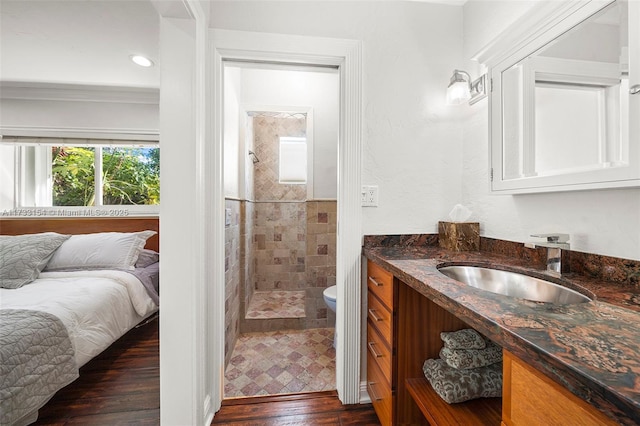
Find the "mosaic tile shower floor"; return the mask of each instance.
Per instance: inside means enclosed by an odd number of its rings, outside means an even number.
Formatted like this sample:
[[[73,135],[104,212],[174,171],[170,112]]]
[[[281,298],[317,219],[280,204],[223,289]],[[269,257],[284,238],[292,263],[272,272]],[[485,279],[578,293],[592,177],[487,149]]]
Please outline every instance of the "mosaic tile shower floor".
[[[246,318],[251,319],[293,318],[301,318],[305,317],[305,291],[283,291],[255,291],[250,301],[247,311]]]
[[[238,339],[225,374],[225,397],[236,397],[308,392],[331,390],[336,389],[335,374],[335,351],[333,345],[334,328],[318,328],[320,329],[292,330],[242,334]]]

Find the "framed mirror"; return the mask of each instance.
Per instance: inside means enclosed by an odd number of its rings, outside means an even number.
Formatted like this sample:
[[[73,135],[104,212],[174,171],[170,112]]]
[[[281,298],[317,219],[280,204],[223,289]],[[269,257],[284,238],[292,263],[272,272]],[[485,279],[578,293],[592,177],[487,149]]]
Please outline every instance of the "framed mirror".
[[[534,17],[528,23],[547,22],[545,26],[534,26],[528,34],[519,27],[515,47],[494,55],[494,65],[488,60],[492,89],[490,93],[491,189],[496,192],[521,193],[640,186],[640,9],[640,2],[618,0],[617,1],[563,2],[545,16],[541,7],[533,11]]]

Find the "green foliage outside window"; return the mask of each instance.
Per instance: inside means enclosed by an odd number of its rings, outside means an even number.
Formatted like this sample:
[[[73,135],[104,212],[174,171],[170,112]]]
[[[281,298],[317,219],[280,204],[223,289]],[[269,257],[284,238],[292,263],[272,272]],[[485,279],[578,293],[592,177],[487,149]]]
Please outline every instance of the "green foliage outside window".
[[[52,152],[53,164],[52,168],[53,180],[53,206],[91,206],[95,205],[94,162],[94,148],[62,147],[53,147]]]
[[[138,205],[159,204],[159,148],[108,148],[104,147],[102,151],[102,157],[103,205]],[[52,147],[53,201],[53,206],[96,206],[95,199],[94,158],[96,149],[87,147]]]

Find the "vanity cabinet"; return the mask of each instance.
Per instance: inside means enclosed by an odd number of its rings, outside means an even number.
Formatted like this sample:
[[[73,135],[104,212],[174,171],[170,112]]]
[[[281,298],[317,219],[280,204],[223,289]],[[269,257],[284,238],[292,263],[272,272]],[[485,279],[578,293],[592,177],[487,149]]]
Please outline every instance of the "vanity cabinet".
[[[467,403],[450,405],[440,399],[423,376],[422,365],[427,358],[438,358],[442,343],[440,336],[441,331],[456,331],[468,327],[465,323],[396,278],[389,272],[369,260],[367,264],[368,311],[367,318],[367,390],[382,425],[423,424],[442,425],[457,424],[451,420],[456,419],[460,424],[489,425],[500,425],[500,398],[478,400]]]
[[[579,425],[592,426],[613,425],[617,423],[543,374],[509,352],[505,350],[503,358],[503,372],[504,370],[502,421],[503,426],[558,425],[576,424],[579,419]]]
[[[443,344],[439,334],[444,331],[455,331],[470,327],[464,322],[412,288],[369,259],[368,265],[367,365],[367,389],[375,410],[382,425],[428,424],[433,426],[454,424],[518,426],[578,424],[587,426],[598,425],[612,425],[616,423],[601,412],[534,368],[505,350],[503,364],[504,378],[502,398],[483,398],[456,404],[448,404],[437,395],[424,376],[422,368],[425,359],[438,357]]]
[[[367,270],[367,298],[368,302],[367,309],[367,389],[375,410],[383,426],[392,425],[395,413],[395,393],[396,388],[395,375],[396,360],[393,355],[395,345],[394,318],[396,295],[396,288],[393,275],[369,260]]]

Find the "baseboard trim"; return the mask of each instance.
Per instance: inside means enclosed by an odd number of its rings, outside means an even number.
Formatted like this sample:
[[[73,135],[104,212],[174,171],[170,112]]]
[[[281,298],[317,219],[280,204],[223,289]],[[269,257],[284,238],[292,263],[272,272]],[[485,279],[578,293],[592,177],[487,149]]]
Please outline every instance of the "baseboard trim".
[[[359,399],[360,404],[369,404],[372,402],[368,393],[367,389],[367,385],[366,381],[364,381],[360,383],[360,401]]]

